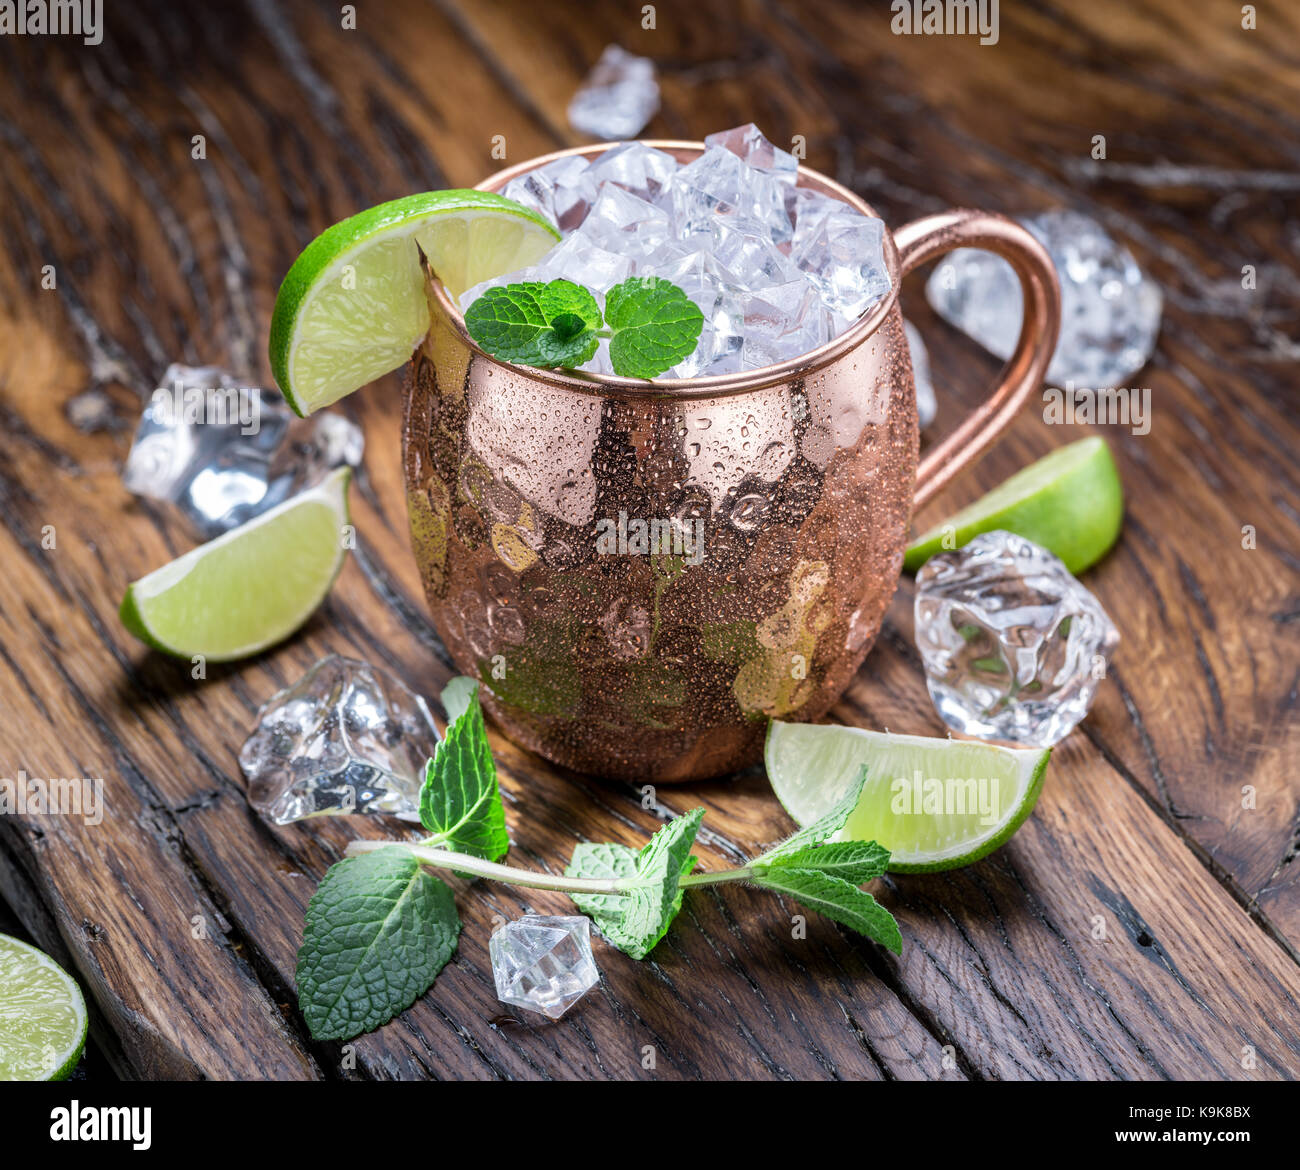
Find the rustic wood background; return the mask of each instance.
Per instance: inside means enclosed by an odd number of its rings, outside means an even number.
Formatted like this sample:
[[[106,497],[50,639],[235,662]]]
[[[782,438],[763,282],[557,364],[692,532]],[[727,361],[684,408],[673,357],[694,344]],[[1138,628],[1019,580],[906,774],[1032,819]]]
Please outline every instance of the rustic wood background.
[[[1297,863],[1300,510],[1296,376],[1300,235],[1300,11],[1280,1],[1258,5],[1258,29],[1243,31],[1238,3],[1003,1],[999,42],[889,35],[889,6],[768,0],[658,3],[654,31],[641,28],[641,5],[412,0],[360,3],[356,30],[343,30],[336,2],[118,3],[99,47],[46,38],[0,38],[0,562],[0,775],[103,776],[109,814],[98,828],[72,818],[0,816],[0,891],[33,936],[72,965],[95,1004],[95,1039],[121,1075],[238,1078],[1281,1078],[1300,1074]],[[1005,849],[965,871],[881,883],[906,938],[898,959],[818,918],[799,942],[773,896],[734,888],[693,893],[669,938],[641,965],[598,943],[603,984],[573,1016],[552,1027],[505,1015],[493,992],[486,950],[492,915],[563,909],[564,898],[485,885],[461,887],[462,946],[432,992],[392,1024],[348,1047],[310,1042],[294,1005],[293,970],[304,907],[319,877],[353,835],[384,828],[350,821],[271,829],[248,810],[236,757],[259,704],[329,650],[367,657],[433,695],[450,672],[421,598],[402,503],[397,375],[341,405],[367,432],[366,466],[351,495],[362,546],[304,633],[263,658],[191,680],[188,666],[143,651],[115,617],[125,584],[191,546],[173,513],[127,496],[118,476],[140,408],[171,359],[220,363],[266,380],[265,332],[278,282],[301,247],[328,224],[365,206],[417,190],[472,184],[495,168],[490,140],[504,134],[511,162],[578,142],[563,112],[582,75],[609,41],[656,58],[665,101],[648,134],[688,138],[754,119],[777,141],[805,135],[809,162],[862,193],[893,224],[957,204],[1017,212],[1064,205],[1092,213],[1129,245],[1167,293],[1159,351],[1139,379],[1154,392],[1150,434],[1103,427],[1119,458],[1130,507],[1122,544],[1087,577],[1125,637],[1090,720],[1057,750],[1038,812]],[[558,870],[576,838],[640,842],[658,823],[632,787],[557,772],[497,736],[516,863]],[[878,645],[835,714],[851,724],[941,735],[912,647],[910,582],[904,580]],[[790,829],[759,772],[659,794],[667,812],[705,802],[704,865],[725,866]],[[932,350],[943,434],[979,399],[997,364],[927,310],[917,277],[903,296]],[[1032,407],[981,465],[919,519],[928,523],[1084,430],[1047,426]],[[1096,134],[1106,136],[1107,160],[1089,158]]]

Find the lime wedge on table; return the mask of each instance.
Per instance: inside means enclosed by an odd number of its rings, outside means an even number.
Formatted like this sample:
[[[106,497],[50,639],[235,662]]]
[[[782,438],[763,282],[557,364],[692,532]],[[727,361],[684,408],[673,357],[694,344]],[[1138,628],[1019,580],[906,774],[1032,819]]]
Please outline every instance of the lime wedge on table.
[[[203,656],[216,662],[249,656],[285,638],[301,626],[323,600],[342,565],[345,553],[343,529],[348,522],[346,495],[351,469],[341,467],[320,483],[245,524],[197,548],[129,585],[119,613],[129,631],[154,648],[181,657]]]
[[[9,936],[0,934],[0,1081],[66,1080],[79,1062],[86,1039],[88,1019],[84,998],[78,984],[43,951]]]
[[[920,537],[907,548],[904,565],[912,572],[943,548],[945,531],[954,535],[948,547],[962,547],[978,534],[997,529],[1009,531],[1034,541],[1058,556],[1075,575],[1099,560],[1114,545],[1121,528],[1124,507],[1121,483],[1107,442],[1096,435],[1062,447],[1021,470],[980,499]]]
[[[537,214],[499,195],[475,190],[447,190],[413,195],[373,207],[330,227],[310,244],[293,264],[280,287],[271,322],[269,353],[273,373],[288,402],[300,415],[308,415],[404,364],[430,325],[417,244],[454,297],[480,282],[532,265],[561,239],[556,229]]]
[[[891,851],[891,872],[920,872],[958,868],[982,858],[1009,839],[1037,804],[1051,749],[1013,749],[985,743],[884,733],[837,725],[770,722],[764,758],[773,791],[794,820],[803,827],[820,818],[848,792],[865,764],[869,775],[858,805],[838,837],[844,840],[876,841]]]

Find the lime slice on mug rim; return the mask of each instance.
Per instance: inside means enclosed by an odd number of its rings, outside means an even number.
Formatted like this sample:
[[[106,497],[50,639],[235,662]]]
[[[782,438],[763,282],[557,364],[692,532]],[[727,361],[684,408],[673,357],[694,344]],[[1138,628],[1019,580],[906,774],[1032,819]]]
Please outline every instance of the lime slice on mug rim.
[[[538,214],[498,194],[468,188],[414,194],[365,210],[328,228],[302,251],[281,284],[272,315],[269,345],[271,368],[285,399],[300,416],[312,413],[404,364],[429,327],[421,250],[453,297],[483,281],[533,265],[561,239],[558,230]]]

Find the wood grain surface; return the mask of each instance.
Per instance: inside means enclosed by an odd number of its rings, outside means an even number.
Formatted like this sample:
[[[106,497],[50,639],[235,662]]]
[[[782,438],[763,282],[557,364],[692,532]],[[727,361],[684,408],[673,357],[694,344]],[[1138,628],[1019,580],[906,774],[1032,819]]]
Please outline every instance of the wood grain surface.
[[[103,777],[104,822],[40,815],[0,817],[0,893],[35,938],[72,966],[92,1000],[95,1036],[119,1074],[138,1077],[684,1079],[1293,1078],[1300,1074],[1300,784],[1300,492],[1296,330],[1300,320],[1300,12],[1284,3],[1258,4],[1258,29],[1243,31],[1237,3],[1002,3],[999,40],[891,35],[889,6],[766,0],[656,4],[656,28],[642,29],[641,5],[412,0],[359,4],[356,29],[342,29],[337,3],[188,4],[109,3],[102,45],[66,38],[0,37],[0,775]],[[189,666],[144,651],[115,616],[126,583],[192,546],[172,511],[129,496],[118,478],[140,408],[171,360],[221,364],[269,383],[265,333],[279,278],[316,232],[362,207],[417,190],[473,184],[493,169],[492,136],[504,134],[510,163],[577,142],[563,110],[585,71],[610,41],[657,60],[665,104],[647,134],[688,139],[753,119],[778,143],[803,134],[810,163],[862,193],[892,225],[957,204],[1017,213],[1064,205],[1094,215],[1129,246],[1166,293],[1159,351],[1138,378],[1153,394],[1150,433],[1101,426],[1119,461],[1129,505],[1120,546],[1086,577],[1124,636],[1090,719],[1056,750],[1038,811],[1007,847],[968,870],[879,882],[906,940],[898,959],[820,918],[792,939],[793,905],[738,887],[693,891],[668,939],[640,965],[597,942],[602,985],[556,1026],[514,1018],[495,999],[486,950],[494,916],[565,910],[563,896],[456,882],[465,927],[458,953],[429,994],[382,1030],[347,1046],[311,1042],[295,1006],[293,971],[304,908],[318,878],[352,838],[393,829],[361,818],[273,829],[247,808],[237,755],[259,704],[330,650],[372,659],[432,695],[452,671],[425,611],[405,526],[397,374],[340,404],[366,430],[367,459],[351,496],[361,542],[326,603],[297,638],[258,659],[192,679]],[[516,864],[561,870],[576,839],[640,843],[662,818],[701,802],[709,808],[699,850],[705,868],[727,866],[790,830],[760,771],[660,793],[649,810],[635,787],[557,771],[494,734]],[[903,580],[880,639],[834,716],[860,726],[941,735],[911,638],[911,581]],[[928,339],[941,402],[933,442],[980,399],[998,364],[927,309],[917,277],[904,289],[904,309]],[[1049,426],[1032,405],[981,464],[917,519],[928,524],[1087,428]]]

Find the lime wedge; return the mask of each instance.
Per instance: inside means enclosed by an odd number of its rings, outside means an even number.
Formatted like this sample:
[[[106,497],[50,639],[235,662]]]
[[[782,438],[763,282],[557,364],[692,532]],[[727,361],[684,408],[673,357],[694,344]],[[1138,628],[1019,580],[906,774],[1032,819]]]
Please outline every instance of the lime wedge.
[[[272,371],[286,399],[299,415],[308,415],[404,364],[430,326],[417,243],[453,296],[483,281],[532,265],[561,239],[556,229],[539,215],[500,195],[474,190],[447,190],[413,195],[373,207],[330,227],[306,248],[291,267],[280,288],[272,316],[269,349]]]
[[[0,1081],[66,1080],[76,1068],[86,1041],[88,1018],[84,997],[77,983],[49,957],[33,946],[0,933]]]
[[[155,649],[181,657],[202,656],[215,662],[253,655],[298,630],[324,598],[341,567],[345,555],[346,497],[350,468],[334,470],[324,481],[243,525],[195,549],[129,585],[119,612],[127,630]]]
[[[841,800],[866,764],[869,775],[858,805],[838,837],[843,840],[876,841],[891,851],[890,871],[923,872],[959,868],[982,858],[1008,840],[1033,809],[1041,789],[1051,749],[1014,749],[986,743],[891,734],[837,725],[770,722],[764,759],[775,795],[800,827],[813,823]]]
[[[1095,436],[1065,446],[1026,467],[968,507],[914,541],[906,551],[904,566],[912,572],[941,549],[962,547],[978,534],[997,529],[1009,531],[1034,541],[1059,557],[1071,573],[1078,574],[1101,558],[1117,540],[1123,519],[1123,496],[1118,472],[1105,439]]]

